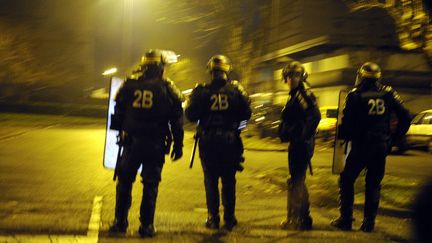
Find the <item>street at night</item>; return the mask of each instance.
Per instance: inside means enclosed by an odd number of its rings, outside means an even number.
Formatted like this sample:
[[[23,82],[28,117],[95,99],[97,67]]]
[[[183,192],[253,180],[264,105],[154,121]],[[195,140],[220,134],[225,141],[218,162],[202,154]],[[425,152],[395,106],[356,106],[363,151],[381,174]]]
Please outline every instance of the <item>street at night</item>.
[[[187,0],[0,0],[0,243],[195,242],[432,242],[432,0],[213,0],[209,1]],[[195,158],[191,169],[190,157]]]
[[[265,146],[257,137],[246,138],[246,158],[245,171],[237,175],[237,216],[240,224],[233,232],[213,231],[204,228],[206,213],[203,175],[199,159],[195,161],[194,169],[189,169],[189,158],[192,147],[192,132],[186,132],[183,159],[173,163],[167,158],[164,168],[156,212],[156,223],[159,233],[152,241],[159,242],[173,241],[190,242],[227,241],[248,242],[340,242],[350,241],[363,242],[398,242],[412,239],[409,216],[409,205],[413,198],[406,198],[415,195],[420,183],[432,173],[432,154],[412,149],[402,156],[392,154],[388,159],[386,175],[383,182],[382,201],[379,213],[376,233],[366,234],[358,231],[348,232],[335,231],[329,224],[330,220],[337,216],[337,176],[331,174],[332,149],[322,144],[317,144],[313,164],[315,174],[307,179],[312,203],[311,214],[314,220],[314,230],[306,232],[286,231],[279,228],[279,223],[286,215],[286,192],[284,183],[287,175],[287,153],[271,151],[271,146]],[[133,193],[133,204],[129,214],[130,226],[125,239],[108,236],[107,229],[113,218],[115,193],[115,184],[112,180],[113,171],[104,169],[102,164],[105,129],[101,119],[84,119],[74,118],[75,122],[64,122],[73,118],[51,119],[55,116],[33,119],[28,115],[2,115],[0,179],[1,199],[0,242],[35,242],[39,240],[57,239],[61,242],[74,242],[79,239],[85,242],[139,242],[137,231],[139,224],[139,205],[142,187],[138,176]],[[361,218],[362,192],[356,198],[355,216]],[[20,125],[10,125],[11,117],[20,119]],[[274,141],[265,140],[273,146],[283,146]],[[93,227],[90,221],[100,223],[100,227]],[[355,221],[354,228],[358,227],[359,222]],[[26,124],[26,118],[31,122]]]

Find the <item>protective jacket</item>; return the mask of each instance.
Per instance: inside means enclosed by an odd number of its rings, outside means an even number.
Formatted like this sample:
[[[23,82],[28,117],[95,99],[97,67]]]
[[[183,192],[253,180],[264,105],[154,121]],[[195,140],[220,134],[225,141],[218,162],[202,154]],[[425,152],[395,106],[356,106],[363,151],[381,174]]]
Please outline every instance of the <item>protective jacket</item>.
[[[302,83],[297,88],[290,90],[287,102],[282,112],[282,121],[279,130],[280,139],[285,142],[290,141],[303,141],[310,140],[315,135],[318,124],[321,118],[319,110],[316,103],[316,99],[311,90],[306,88]]]
[[[382,142],[390,142],[391,138],[398,140],[402,138],[409,128],[410,122],[410,118],[408,110],[404,108],[400,97],[392,87],[376,83],[376,84],[353,89],[347,96],[341,125],[338,134],[339,138],[352,141],[366,143],[373,142],[377,143]],[[398,119],[395,133],[392,136],[390,128],[392,111]]]

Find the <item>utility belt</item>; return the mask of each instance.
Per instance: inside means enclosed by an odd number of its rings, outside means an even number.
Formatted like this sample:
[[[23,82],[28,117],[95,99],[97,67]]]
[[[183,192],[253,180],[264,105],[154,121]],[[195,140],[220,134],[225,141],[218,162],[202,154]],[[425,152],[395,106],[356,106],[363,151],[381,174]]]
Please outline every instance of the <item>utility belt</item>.
[[[231,128],[221,127],[198,127],[197,133],[199,137],[200,149],[200,155],[206,164],[221,165],[228,165],[235,166],[239,170],[243,169],[239,164],[243,159],[242,155],[243,153],[243,145],[240,136],[240,130]]]
[[[160,135],[165,135],[169,133],[168,123],[156,122],[142,122],[131,124],[125,123],[124,129],[130,136],[135,137],[153,136]]]
[[[233,143],[240,138],[240,130],[237,129],[232,127],[222,127],[210,126],[202,127],[204,126],[199,126],[197,132],[197,134],[201,140],[216,140],[222,142],[229,143]]]

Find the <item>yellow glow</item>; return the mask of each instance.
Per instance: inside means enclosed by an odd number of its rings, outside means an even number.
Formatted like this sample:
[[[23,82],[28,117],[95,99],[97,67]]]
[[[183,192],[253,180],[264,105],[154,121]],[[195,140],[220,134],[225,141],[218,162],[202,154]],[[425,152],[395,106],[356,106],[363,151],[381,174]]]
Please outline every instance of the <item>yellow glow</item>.
[[[194,90],[192,89],[189,89],[182,91],[182,94],[186,94],[185,95],[190,93]]]
[[[101,74],[105,76],[107,75],[111,75],[117,72],[117,68],[113,67],[115,68],[111,68],[106,70]]]

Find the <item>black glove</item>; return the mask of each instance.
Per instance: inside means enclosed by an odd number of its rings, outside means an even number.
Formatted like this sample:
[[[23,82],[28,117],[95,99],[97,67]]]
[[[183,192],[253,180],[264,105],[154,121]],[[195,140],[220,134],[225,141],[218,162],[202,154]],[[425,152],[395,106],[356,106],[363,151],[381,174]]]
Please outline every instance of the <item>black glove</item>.
[[[173,162],[174,161],[175,161],[181,158],[183,154],[182,147],[183,146],[178,146],[174,145],[173,147],[173,151],[172,151],[170,156]]]

